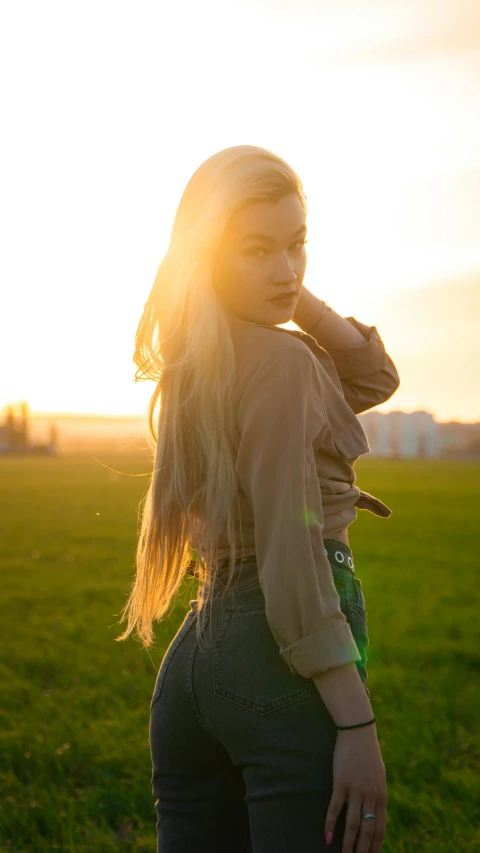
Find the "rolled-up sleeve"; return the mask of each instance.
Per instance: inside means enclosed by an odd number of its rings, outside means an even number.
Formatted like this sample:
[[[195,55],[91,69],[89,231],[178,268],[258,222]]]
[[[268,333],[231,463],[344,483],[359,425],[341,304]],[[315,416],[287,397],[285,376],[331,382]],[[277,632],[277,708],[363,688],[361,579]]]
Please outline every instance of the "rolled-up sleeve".
[[[329,426],[323,407],[316,363],[310,353],[287,348],[271,355],[261,363],[249,380],[240,401],[238,423],[241,436],[236,464],[239,483],[251,505],[255,528],[255,544],[260,584],[265,597],[266,617],[282,657],[292,673],[307,677],[329,668],[361,659],[349,625],[343,613],[322,539],[324,522],[320,488],[312,442]]]
[[[355,347],[334,347],[322,345],[334,362],[341,382],[345,398],[355,415],[388,400],[398,388],[400,384],[399,374],[391,358],[387,353],[383,342],[375,326],[368,326],[351,317],[345,317],[349,322],[363,334],[366,339],[365,343]]]

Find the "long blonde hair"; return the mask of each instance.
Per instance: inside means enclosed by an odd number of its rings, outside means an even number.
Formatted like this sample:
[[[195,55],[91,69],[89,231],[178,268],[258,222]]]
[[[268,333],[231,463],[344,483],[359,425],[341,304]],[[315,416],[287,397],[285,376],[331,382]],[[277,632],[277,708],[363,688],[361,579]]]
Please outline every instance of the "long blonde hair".
[[[173,223],[169,246],[161,262],[136,332],[134,361],[137,366],[135,379],[152,379],[157,383],[148,407],[148,424],[155,447],[154,466],[144,503],[136,556],[136,575],[120,620],[128,619],[127,628],[116,640],[125,640],[135,628],[145,648],[153,643],[152,621],[162,619],[179,588],[195,552],[197,557],[199,583],[197,612],[200,616],[212,594],[217,568],[219,534],[226,534],[230,551],[226,591],[231,583],[237,552],[233,507],[237,499],[237,482],[232,444],[232,400],[235,383],[235,354],[225,311],[212,285],[211,264],[231,215],[255,202],[274,202],[296,191],[306,211],[306,197],[298,174],[280,157],[268,149],[250,145],[240,145],[221,150],[203,162],[186,184]],[[157,433],[154,428],[154,411],[158,401],[160,405]],[[200,641],[200,619],[197,619],[197,637]]]

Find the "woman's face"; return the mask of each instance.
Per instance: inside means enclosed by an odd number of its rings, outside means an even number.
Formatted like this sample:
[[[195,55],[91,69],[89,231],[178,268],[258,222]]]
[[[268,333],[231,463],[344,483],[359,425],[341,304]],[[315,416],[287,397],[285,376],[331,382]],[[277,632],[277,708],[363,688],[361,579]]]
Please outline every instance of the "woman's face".
[[[212,278],[215,291],[226,309],[245,320],[270,325],[284,324],[291,320],[300,294],[306,267],[306,231],[305,214],[299,195],[293,192],[276,203],[256,202],[232,217],[224,234],[221,246],[212,264]],[[286,303],[271,301],[273,297],[293,292],[293,297]]]

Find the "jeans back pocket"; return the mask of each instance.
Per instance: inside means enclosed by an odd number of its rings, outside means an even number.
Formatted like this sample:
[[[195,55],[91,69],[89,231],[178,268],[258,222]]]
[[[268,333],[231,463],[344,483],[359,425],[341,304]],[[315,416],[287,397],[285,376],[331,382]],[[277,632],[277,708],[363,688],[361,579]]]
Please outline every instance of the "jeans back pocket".
[[[281,657],[266,616],[264,604],[252,605],[224,609],[215,645],[214,662],[214,689],[216,695],[260,715],[265,715],[311,696],[312,680],[293,676],[288,667]]]

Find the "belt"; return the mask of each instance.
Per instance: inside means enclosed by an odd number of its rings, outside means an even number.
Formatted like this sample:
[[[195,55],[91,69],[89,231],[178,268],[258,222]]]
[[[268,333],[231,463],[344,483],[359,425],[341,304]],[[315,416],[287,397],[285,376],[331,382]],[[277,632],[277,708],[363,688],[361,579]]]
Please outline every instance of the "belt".
[[[348,569],[354,574],[355,571],[352,552],[350,548],[340,541],[333,539],[324,539],[324,543],[325,555],[328,557],[329,561]]]
[[[355,571],[352,552],[348,546],[338,540],[332,539],[324,539],[324,548],[325,554],[330,561],[350,569],[354,573]],[[251,562],[255,563],[257,559],[255,555],[243,558],[240,558],[235,561],[236,566],[244,562]],[[224,558],[217,564],[221,568],[228,564],[228,558]]]

